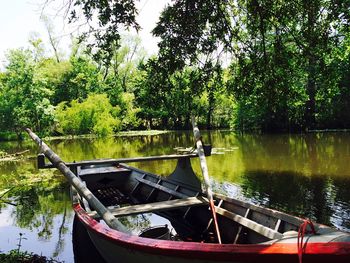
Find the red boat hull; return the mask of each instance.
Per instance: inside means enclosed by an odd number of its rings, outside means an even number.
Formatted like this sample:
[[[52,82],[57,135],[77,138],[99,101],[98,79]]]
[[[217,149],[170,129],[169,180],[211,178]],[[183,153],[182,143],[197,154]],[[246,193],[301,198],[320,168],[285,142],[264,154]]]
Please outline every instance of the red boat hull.
[[[279,262],[298,262],[298,249],[296,243],[253,244],[252,245],[200,243],[190,242],[159,240],[145,238],[127,234],[116,230],[111,229],[91,218],[79,204],[75,204],[74,209],[79,219],[83,224],[88,232],[92,241],[99,252],[108,263],[113,262],[133,263],[148,260],[153,263],[180,263],[195,263],[204,262],[208,263],[221,262]],[[350,246],[349,242],[333,242],[321,243],[306,243],[303,253],[303,262],[310,262],[327,263],[331,262],[350,263]]]

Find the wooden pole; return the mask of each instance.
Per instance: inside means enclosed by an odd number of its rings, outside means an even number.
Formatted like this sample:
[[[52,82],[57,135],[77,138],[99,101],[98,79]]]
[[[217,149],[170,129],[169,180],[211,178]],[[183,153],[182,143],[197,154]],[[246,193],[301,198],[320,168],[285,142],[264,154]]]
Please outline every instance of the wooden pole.
[[[67,179],[71,185],[75,188],[77,192],[87,200],[90,206],[94,208],[99,215],[105,222],[108,226],[114,229],[127,233],[130,233],[124,226],[124,225],[120,223],[118,219],[113,216],[108,210],[93,194],[85,185],[80,178],[75,175],[65,164],[60,158],[60,157],[51,150],[37,135],[27,128],[26,130],[30,137],[37,143],[40,148],[40,152],[42,152],[51,162]]]
[[[161,160],[166,160],[192,158],[197,158],[198,156],[197,154],[193,153],[189,154],[177,155],[174,155],[176,154],[170,155],[152,156],[144,157],[124,158],[112,159],[102,159],[94,160],[82,161],[70,163],[65,163],[66,166],[69,167],[83,166],[96,165],[113,164],[113,165],[121,163],[138,162],[152,161]],[[52,164],[45,164],[44,158],[40,164],[39,163],[39,168],[53,168],[56,167]]]
[[[193,131],[196,142],[196,146],[198,154],[200,160],[200,164],[202,172],[204,178],[204,182],[206,187],[206,193],[209,201],[210,209],[212,212],[213,219],[215,227],[215,229],[219,244],[221,244],[221,238],[218,224],[216,214],[213,197],[210,181],[209,176],[206,160],[205,156],[202,142],[200,132],[195,122],[195,120],[193,116],[191,117],[192,121]]]

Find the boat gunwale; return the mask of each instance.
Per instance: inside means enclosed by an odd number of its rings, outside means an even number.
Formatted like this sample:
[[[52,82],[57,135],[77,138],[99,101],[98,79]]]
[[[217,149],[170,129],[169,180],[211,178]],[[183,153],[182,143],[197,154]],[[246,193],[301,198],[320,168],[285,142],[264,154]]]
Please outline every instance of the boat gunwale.
[[[298,251],[296,242],[290,243],[274,243],[273,240],[265,243],[257,244],[229,244],[203,243],[183,241],[162,240],[147,238],[125,233],[108,227],[92,218],[82,207],[79,203],[75,203],[73,208],[79,219],[88,230],[94,232],[100,237],[108,240],[115,245],[129,249],[133,249],[147,253],[159,255],[183,258],[220,260],[221,261],[246,258],[252,258],[264,256],[283,257],[288,256],[297,256]],[[350,242],[316,242],[314,243],[307,243],[304,254],[307,256],[316,256],[321,259],[325,256],[337,256],[337,258],[348,257],[350,250]]]

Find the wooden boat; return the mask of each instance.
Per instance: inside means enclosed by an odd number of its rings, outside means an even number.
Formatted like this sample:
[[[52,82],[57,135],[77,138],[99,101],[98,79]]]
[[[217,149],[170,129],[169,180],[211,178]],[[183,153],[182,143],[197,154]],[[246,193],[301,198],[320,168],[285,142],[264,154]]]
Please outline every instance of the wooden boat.
[[[31,133],[32,138],[39,144],[42,152],[38,157],[38,168],[49,168],[56,167],[65,174],[72,185],[72,203],[76,215],[87,231],[92,242],[106,262],[121,262],[125,263],[146,261],[157,263],[170,263],[259,262],[307,262],[350,262],[350,234],[324,225],[313,223],[307,220],[274,210],[258,206],[219,194],[213,195],[222,244],[218,244],[213,221],[208,205],[207,195],[203,193],[201,184],[191,167],[190,158],[196,158],[196,154],[175,155],[154,157],[84,161],[75,163],[63,163],[35,134]],[[169,221],[173,230],[169,232],[169,227],[162,226],[145,229],[141,235],[132,233],[125,222],[128,217],[146,213],[155,214]],[[166,178],[127,165],[128,162],[165,160],[166,159],[177,159],[178,163],[175,171]],[[45,164],[45,156],[50,160],[52,164]]]

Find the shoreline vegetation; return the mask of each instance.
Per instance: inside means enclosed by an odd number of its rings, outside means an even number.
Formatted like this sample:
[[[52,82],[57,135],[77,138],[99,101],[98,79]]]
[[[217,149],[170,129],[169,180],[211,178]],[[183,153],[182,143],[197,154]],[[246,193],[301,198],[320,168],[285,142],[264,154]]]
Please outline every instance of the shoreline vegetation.
[[[144,136],[154,136],[169,133],[173,133],[179,130],[132,130],[130,131],[120,131],[114,134],[106,135],[102,137],[121,137]],[[59,140],[82,139],[92,139],[101,137],[96,134],[79,134],[77,135],[68,135],[46,136],[42,136],[44,140],[49,141]],[[0,142],[18,141],[27,140],[28,139],[24,132],[21,136],[18,136],[14,133],[6,133],[6,136],[0,132]],[[345,129],[313,129],[303,131],[302,133],[324,133],[333,132],[337,133],[350,132],[350,129],[343,128]],[[5,152],[0,149],[0,161],[5,161],[5,158],[10,158],[9,161],[12,161],[12,159],[15,159],[27,152],[27,151],[9,154]],[[262,133],[258,130],[251,130],[243,131],[232,129],[213,129],[212,131],[220,130],[221,131],[228,131],[240,133]],[[297,132],[290,132],[277,132],[282,133],[292,134]]]
[[[105,137],[117,137],[146,136],[151,136],[169,133],[174,131],[166,130],[137,130],[133,131],[121,131],[116,133],[112,135],[102,136]],[[90,139],[101,137],[95,134],[84,134],[82,135],[73,135],[53,136],[47,136],[42,139],[44,139],[48,141],[66,139],[81,139],[92,138]]]
[[[54,259],[32,253],[26,251],[22,252],[17,249],[14,249],[6,253],[4,253],[0,251],[0,262],[5,263],[15,263],[19,262],[24,263],[61,263],[61,261],[58,261]]]
[[[103,136],[104,137],[121,137],[144,136],[152,136],[164,134],[179,131],[177,130],[135,130],[133,131],[121,131],[111,135]],[[76,135],[67,135],[47,136],[43,136],[43,139],[47,141],[61,140],[82,139],[92,139],[102,137],[95,134],[78,134]],[[15,133],[6,133],[6,136],[3,136],[0,131],[0,143],[3,142],[15,141],[28,140],[27,136],[23,136],[18,137]],[[306,134],[309,133],[313,133],[344,132],[350,132],[350,129],[314,129],[312,130],[308,130],[301,132]],[[0,150],[0,161],[5,161],[5,157],[10,157],[9,161],[16,158],[14,157],[19,157],[28,151],[9,154]],[[242,131],[231,129],[213,129],[213,131],[228,131],[240,133],[261,133],[261,131],[257,130]],[[277,132],[281,133],[292,134],[297,132]]]
[[[107,135],[101,137],[122,137],[125,136],[125,137],[138,136],[151,136],[164,134],[168,133],[175,132],[175,130],[136,130],[132,131],[120,131],[114,134]],[[96,134],[79,134],[77,135],[67,135],[47,136],[43,136],[43,140],[44,139],[48,141],[56,140],[73,139],[77,139],[96,138],[100,137],[102,136],[100,136]],[[12,141],[29,140],[25,135],[24,131],[21,136],[17,136],[15,133],[11,133],[1,134],[1,131],[0,134],[0,142],[3,141]],[[5,153],[0,150],[0,160],[3,156],[1,155],[8,153]]]
[[[5,152],[0,149],[0,162],[13,161],[15,161],[23,158],[25,154],[29,152],[29,150],[28,149],[18,152],[17,152],[10,154]]]

